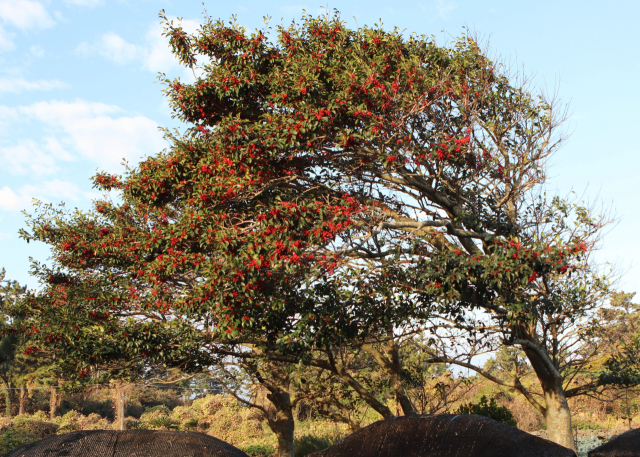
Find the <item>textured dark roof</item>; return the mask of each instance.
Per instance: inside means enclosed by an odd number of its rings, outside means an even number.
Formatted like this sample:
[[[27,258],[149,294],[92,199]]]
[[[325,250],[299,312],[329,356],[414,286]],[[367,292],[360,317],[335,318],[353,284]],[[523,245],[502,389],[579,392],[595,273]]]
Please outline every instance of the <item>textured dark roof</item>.
[[[640,429],[633,429],[621,434],[613,437],[606,443],[592,450],[588,454],[589,457],[635,457],[640,456]]]
[[[166,431],[140,430],[113,431],[108,430],[91,430],[74,432],[55,436],[28,444],[5,455],[4,457],[162,457],[249,457],[245,453],[225,442],[202,433]]]
[[[313,457],[575,457],[575,453],[571,450],[544,439],[534,436],[515,428],[485,417],[474,415],[423,415],[421,416],[405,416],[382,420],[360,430],[328,449],[312,454]]]

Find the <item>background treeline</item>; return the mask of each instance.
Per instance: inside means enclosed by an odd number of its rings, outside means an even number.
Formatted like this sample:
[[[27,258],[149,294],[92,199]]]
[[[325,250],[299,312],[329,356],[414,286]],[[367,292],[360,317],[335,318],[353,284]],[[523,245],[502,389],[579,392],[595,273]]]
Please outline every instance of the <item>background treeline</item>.
[[[210,377],[201,376],[171,385],[155,386],[128,385],[124,387],[126,403],[124,424],[127,429],[143,428],[147,429],[195,431],[209,434],[242,448],[251,455],[276,455],[277,440],[260,410],[249,407],[230,395],[218,394],[220,385],[212,385]],[[6,389],[1,398],[0,405],[4,412],[0,417],[0,453],[4,453],[29,442],[49,436],[77,430],[119,429],[120,424],[116,417],[118,397],[113,386],[96,386],[78,391],[57,392],[59,404],[54,417],[50,417],[51,389],[39,389],[33,384],[25,387],[21,415],[18,403],[11,406],[12,418],[7,416]],[[498,419],[507,417],[517,423],[518,428],[545,436],[544,421],[525,399],[478,376],[456,375],[444,367],[430,374],[428,382],[409,390],[410,395],[420,396],[427,392],[432,401],[424,406],[424,413],[477,413],[491,415]],[[570,400],[576,437],[597,436],[606,438],[628,428],[640,426],[636,417],[640,406],[637,388],[609,390],[602,393],[601,398],[584,397]],[[351,426],[327,415],[326,406],[307,400],[297,403],[294,415],[296,421],[295,454],[299,456],[327,447],[352,432]],[[363,427],[381,418],[372,409],[361,404],[353,409],[352,416],[358,427]],[[382,390],[379,396],[392,410],[399,411],[400,407],[388,390]],[[263,404],[272,416],[276,413],[267,400],[253,397]],[[494,365],[497,360],[491,359],[486,365]],[[259,390],[255,393],[258,397],[266,393]]]

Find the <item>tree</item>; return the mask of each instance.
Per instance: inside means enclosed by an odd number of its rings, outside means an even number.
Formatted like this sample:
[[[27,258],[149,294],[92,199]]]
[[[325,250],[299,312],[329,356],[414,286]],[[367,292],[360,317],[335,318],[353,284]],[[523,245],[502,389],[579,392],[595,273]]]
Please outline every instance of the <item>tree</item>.
[[[603,387],[593,366],[608,356],[603,352],[602,325],[597,318],[609,294],[609,280],[595,269],[590,257],[604,223],[602,219],[594,218],[591,211],[556,198],[551,202],[537,201],[531,210],[527,225],[521,224],[518,238],[502,245],[505,251],[494,259],[502,266],[497,270],[478,269],[473,259],[444,259],[440,267],[447,276],[456,277],[447,284],[454,289],[456,306],[464,305],[456,321],[448,320],[446,327],[435,322],[436,332],[444,341],[432,360],[457,364],[477,372],[492,381],[520,392],[545,419],[550,439],[573,449],[571,419],[567,398],[594,392]],[[478,347],[487,352],[499,350],[504,345],[514,348],[509,357],[511,368],[497,376],[487,369],[474,364],[471,358]],[[537,379],[533,386],[523,384],[522,379],[532,373]],[[540,253],[558,248],[562,249],[545,259]],[[524,276],[521,272],[524,267],[521,258],[529,265]],[[437,272],[433,279],[444,281]]]
[[[563,140],[556,132],[563,118],[557,114],[555,104],[536,97],[487,58],[474,40],[465,36],[445,48],[424,37],[404,37],[399,30],[385,31],[380,27],[348,29],[337,15],[318,18],[304,16],[301,24],[277,28],[277,42],[269,42],[262,30],[249,35],[237,24],[209,20],[192,36],[164,19],[171,48],[187,68],[204,61],[202,76],[191,85],[161,77],[175,116],[191,125],[183,134],[166,132],[171,148],[144,161],[121,177],[102,172],[93,181],[100,190],[121,190],[121,201],[97,200],[92,211],[69,213],[41,203],[22,237],[51,246],[54,266],[33,265],[45,289],[22,310],[26,317],[40,322],[40,341],[59,350],[62,360],[82,376],[120,360],[166,363],[190,371],[207,369],[225,344],[255,345],[291,358],[308,359],[311,350],[370,335],[381,335],[404,323],[426,318],[434,308],[456,320],[470,307],[503,310],[517,329],[525,315],[511,312],[522,304],[509,302],[510,287],[494,287],[503,280],[522,283],[519,297],[526,297],[526,287],[549,274],[568,272],[570,261],[585,249],[581,240],[537,240],[532,246],[523,232],[528,223],[522,201],[544,178],[544,162]],[[548,420],[554,439],[568,446],[571,426],[567,415],[560,424],[550,411]],[[449,266],[464,263],[449,276],[437,265]]]
[[[12,417],[14,407],[17,403],[17,414],[24,414],[27,399],[32,397],[36,386],[50,386],[50,408],[49,412],[52,419],[56,414],[60,399],[57,388],[62,381],[60,372],[56,363],[54,355],[39,350],[32,345],[29,338],[32,334],[34,327],[23,326],[23,319],[18,315],[14,315],[14,310],[19,307],[27,295],[26,286],[21,286],[15,281],[5,279],[6,273],[4,269],[0,272],[0,336],[0,377],[6,389],[6,417]],[[21,332],[14,331],[20,327]],[[16,390],[18,395],[16,400]]]
[[[3,268],[0,272],[0,329],[2,338],[0,340],[0,375],[6,391],[5,400],[7,417],[12,417],[12,406],[16,403],[15,386],[13,379],[14,364],[16,356],[17,347],[19,339],[16,333],[10,331],[9,327],[12,322],[9,313],[9,308],[19,300],[26,293],[26,287],[21,287],[18,282],[6,279],[6,270]]]

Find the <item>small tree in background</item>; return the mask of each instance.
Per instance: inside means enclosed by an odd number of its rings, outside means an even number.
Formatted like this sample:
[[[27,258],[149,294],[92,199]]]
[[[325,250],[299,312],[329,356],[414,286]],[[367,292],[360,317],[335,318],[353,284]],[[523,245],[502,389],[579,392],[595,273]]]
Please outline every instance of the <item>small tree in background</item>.
[[[513,418],[511,411],[506,407],[498,405],[493,397],[490,401],[483,395],[477,403],[469,403],[460,406],[456,412],[456,414],[474,414],[484,416],[515,427],[517,423]]]

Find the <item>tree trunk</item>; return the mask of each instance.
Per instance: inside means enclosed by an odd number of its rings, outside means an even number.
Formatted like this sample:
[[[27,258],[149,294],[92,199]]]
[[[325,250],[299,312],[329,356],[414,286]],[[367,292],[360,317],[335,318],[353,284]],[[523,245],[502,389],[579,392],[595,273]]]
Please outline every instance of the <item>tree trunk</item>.
[[[548,439],[565,447],[576,450],[572,429],[571,420],[571,414],[569,406],[562,387],[554,391],[544,391],[545,405],[545,414],[544,416],[547,427]]]
[[[389,354],[391,358],[391,365],[392,369],[390,374],[397,400],[401,407],[405,416],[411,415],[415,415],[416,413],[414,406],[412,402],[407,394],[403,384],[403,371],[400,359],[398,346],[395,340],[391,339],[389,343]],[[392,339],[393,335],[392,330],[389,334]]]
[[[12,417],[12,406],[13,404],[12,399],[13,393],[12,395],[11,385],[12,384],[9,383],[5,384],[6,397],[5,404],[5,413],[7,417],[7,418],[11,419]]]
[[[268,410],[261,408],[267,420],[269,427],[276,436],[278,443],[278,457],[294,457],[294,432],[295,428],[294,413],[295,403],[291,398],[289,390],[291,383],[289,373],[281,369],[278,365],[263,361],[259,367],[258,364],[250,362],[245,367],[258,381],[269,392],[266,396],[275,409],[275,415],[270,414]]]
[[[276,411],[275,418],[268,421],[270,427],[277,437],[278,443],[278,457],[294,457],[294,427],[295,429],[293,409],[289,393],[282,389],[275,389],[266,396],[275,407]]]
[[[534,342],[531,344],[537,346],[538,350],[526,347],[522,347],[536,373],[542,389],[545,402],[545,406],[543,414],[547,427],[548,439],[558,444],[573,450],[577,451],[572,431],[571,418],[571,412],[568,404],[563,386],[563,379],[554,365],[551,359],[541,347]]]
[[[364,401],[373,409],[381,415],[385,419],[390,418],[394,416],[390,409],[384,404],[379,401],[376,397],[353,378],[342,365],[337,363],[333,355],[331,347],[325,350],[329,360],[329,366],[323,368],[327,369],[335,374],[344,382],[354,389],[359,396]]]
[[[115,409],[115,417],[114,421],[116,426],[119,430],[124,430],[124,420],[126,412],[125,396],[124,385],[120,383],[116,383],[114,391]]]
[[[60,403],[60,396],[58,391],[56,387],[52,387],[50,390],[49,413],[50,419],[54,419],[57,414]],[[59,386],[59,379],[57,384]]]
[[[21,415],[25,413],[25,406],[27,394],[27,390],[23,387],[22,386],[19,390],[19,406],[18,415]]]
[[[398,403],[402,409],[403,414],[406,416],[416,414],[414,406],[407,394],[404,388],[403,381],[403,372],[399,354],[399,349],[394,337],[392,330],[388,332],[389,340],[387,344],[387,356],[372,344],[366,344],[362,346],[363,350],[373,356],[374,358],[389,378]]]

